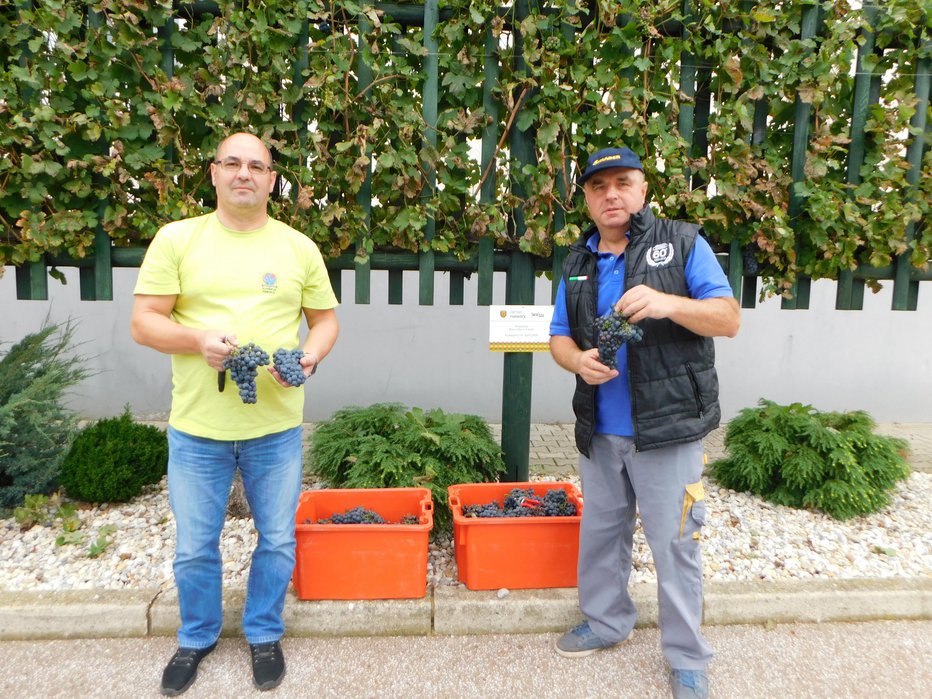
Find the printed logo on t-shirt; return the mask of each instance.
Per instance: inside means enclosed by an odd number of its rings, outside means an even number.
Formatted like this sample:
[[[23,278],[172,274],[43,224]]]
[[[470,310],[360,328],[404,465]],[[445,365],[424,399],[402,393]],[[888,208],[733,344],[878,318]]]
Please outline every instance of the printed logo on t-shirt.
[[[262,276],[262,293],[274,294],[277,290],[277,277],[274,273],[268,272]]]
[[[647,256],[647,262],[650,267],[661,267],[666,265],[673,259],[674,253],[674,249],[672,243],[663,243],[652,246],[648,251]]]

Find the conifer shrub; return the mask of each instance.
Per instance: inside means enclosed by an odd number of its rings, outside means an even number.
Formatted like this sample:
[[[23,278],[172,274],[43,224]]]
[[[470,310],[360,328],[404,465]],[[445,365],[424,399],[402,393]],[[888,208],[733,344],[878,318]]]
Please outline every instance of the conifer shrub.
[[[821,412],[799,402],[784,406],[762,399],[756,408],[743,409],[727,426],[725,440],[727,456],[710,464],[710,476],[724,487],[739,491],[749,491],[777,504],[819,510],[836,519],[842,520],[875,512],[888,505],[895,483],[908,477],[910,469],[905,457],[908,447],[906,440],[873,434],[875,423],[865,411]]]
[[[120,417],[100,420],[80,431],[62,464],[60,481],[70,498],[88,502],[124,502],[138,495],[145,485],[157,483],[166,473],[168,460],[168,444],[165,432],[153,426],[135,423],[127,408]]]
[[[7,351],[0,360],[0,509],[8,509],[22,504],[26,495],[51,494],[56,488],[61,464],[77,430],[77,415],[64,406],[65,393],[90,374],[83,367],[83,358],[76,354],[72,341],[73,327],[71,323],[47,325],[36,333],[27,335]]]
[[[318,424],[312,435],[305,470],[318,476],[332,487],[354,488],[405,487],[426,487],[432,491],[435,528],[438,532],[450,530],[452,518],[448,508],[447,487],[454,484],[496,481],[505,468],[500,448],[494,440],[489,426],[481,417],[415,408],[407,409],[400,404],[382,403],[366,407],[352,407],[338,411],[328,420]]]

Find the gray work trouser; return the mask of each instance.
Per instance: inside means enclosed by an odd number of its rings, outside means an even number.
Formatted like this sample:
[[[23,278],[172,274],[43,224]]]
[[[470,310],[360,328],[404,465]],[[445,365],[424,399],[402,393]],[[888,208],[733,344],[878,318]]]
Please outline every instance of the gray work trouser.
[[[659,612],[662,649],[671,667],[678,669],[706,669],[714,653],[700,632],[702,613],[702,569],[699,534],[705,519],[705,505],[701,482],[703,459],[701,441],[637,453],[631,438],[596,433],[590,447],[590,457],[579,458],[584,504],[581,523],[578,569],[578,586],[580,606],[594,632],[606,641],[624,640],[634,627],[638,615],[627,589],[632,563],[632,543],[638,509],[657,573]]]

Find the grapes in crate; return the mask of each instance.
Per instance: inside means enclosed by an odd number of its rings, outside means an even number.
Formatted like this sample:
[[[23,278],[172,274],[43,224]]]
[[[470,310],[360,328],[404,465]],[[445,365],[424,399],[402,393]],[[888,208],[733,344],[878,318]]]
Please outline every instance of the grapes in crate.
[[[307,379],[300,361],[304,354],[301,349],[288,350],[283,348],[279,348],[273,352],[273,365],[275,369],[286,382],[295,387],[303,385]]]
[[[225,358],[223,366],[225,370],[229,370],[231,377],[239,389],[240,398],[244,404],[253,404],[257,403],[256,379],[258,368],[269,364],[269,356],[262,348],[253,343],[249,343],[243,346],[234,348],[230,354]]]
[[[629,323],[623,315],[613,309],[609,312],[595,319],[595,326],[598,332],[597,344],[600,360],[603,364],[611,369],[617,369],[617,354],[622,345],[629,342],[639,342],[643,337],[643,330],[636,325]]]
[[[316,524],[391,524],[375,511],[359,506],[347,510],[343,513],[334,513],[328,518],[322,518],[317,520]],[[399,519],[399,524],[415,525],[419,523],[418,515],[406,514]],[[315,523],[309,518],[303,523],[308,524]]]
[[[542,498],[534,494],[533,488],[522,489],[514,487],[505,497],[502,506],[494,501],[489,503],[463,506],[462,512],[465,517],[478,518],[545,516],[574,516],[578,513],[575,504],[569,501],[566,491],[561,489],[549,489]]]

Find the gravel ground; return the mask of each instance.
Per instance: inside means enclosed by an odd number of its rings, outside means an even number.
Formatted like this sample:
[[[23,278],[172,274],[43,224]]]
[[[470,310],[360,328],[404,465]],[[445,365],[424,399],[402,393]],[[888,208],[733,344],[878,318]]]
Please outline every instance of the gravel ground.
[[[880,513],[842,523],[820,514],[771,505],[747,494],[726,490],[706,480],[708,522],[703,532],[706,581],[743,581],[827,578],[900,578],[932,575],[932,474],[916,472],[898,486],[892,504]],[[84,543],[56,546],[56,538],[62,535],[61,521],[22,532],[14,519],[0,520],[4,554],[0,563],[0,590],[124,589],[169,587],[173,584],[171,564],[175,531],[163,480],[129,503],[79,509]],[[256,536],[250,519],[229,518],[221,540],[225,586],[244,587]],[[427,582],[442,585],[458,585],[451,538],[438,536],[430,545]],[[632,583],[655,581],[650,553],[640,529],[636,532]],[[114,532],[105,536],[110,543],[97,558],[90,557],[90,548],[109,524]],[[561,480],[574,481],[575,475]]]

